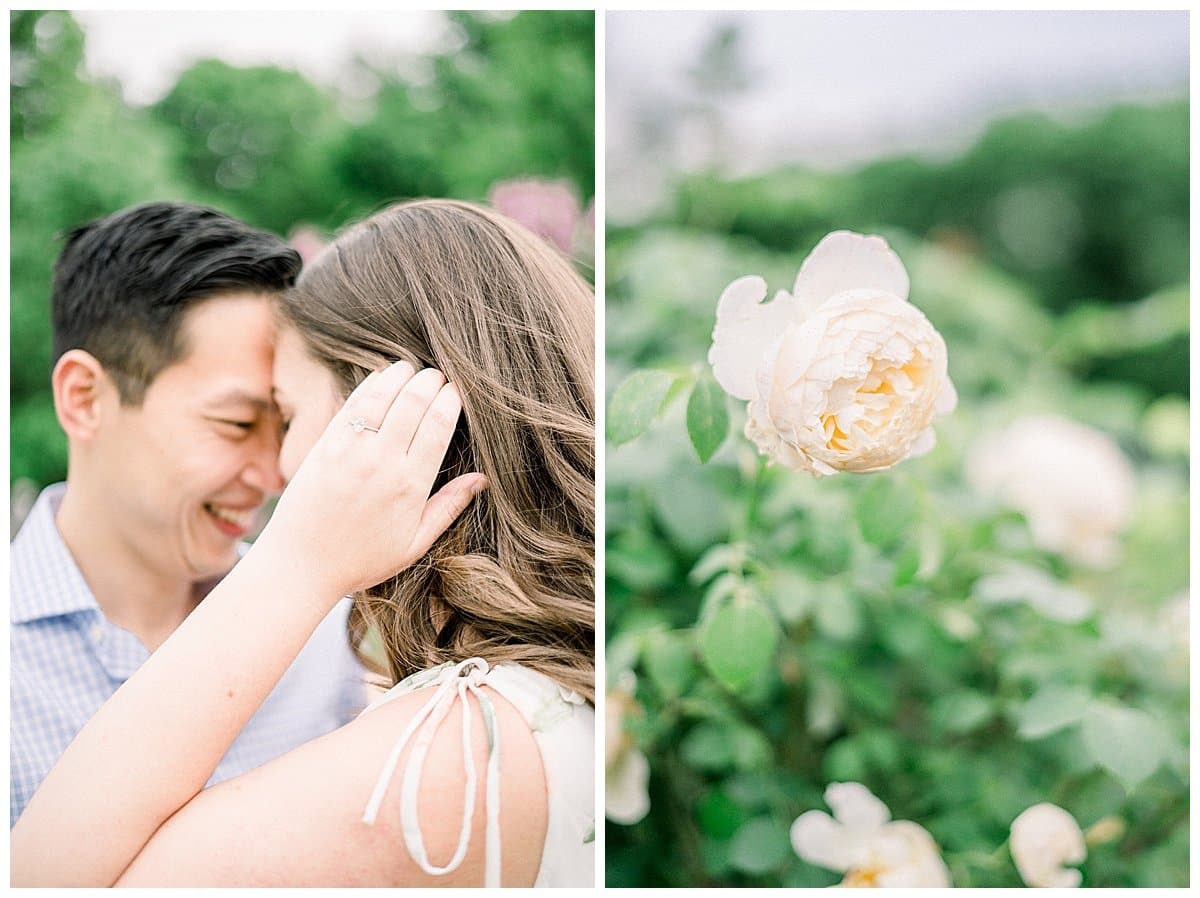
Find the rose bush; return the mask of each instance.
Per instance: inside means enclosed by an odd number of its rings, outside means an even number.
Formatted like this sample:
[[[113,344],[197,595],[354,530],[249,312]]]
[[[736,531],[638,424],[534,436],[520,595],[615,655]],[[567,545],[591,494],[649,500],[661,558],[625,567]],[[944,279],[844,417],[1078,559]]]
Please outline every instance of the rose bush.
[[[943,336],[959,402],[952,415],[933,417],[938,445],[883,472],[816,479],[762,454],[747,423],[759,390],[757,369],[735,389],[754,389],[732,401],[708,362],[716,297],[749,270],[768,283],[795,283],[797,253],[694,229],[658,225],[611,233],[606,254],[608,370],[605,601],[609,690],[633,683],[620,733],[621,757],[644,755],[649,776],[638,779],[638,822],[609,818],[605,874],[610,885],[810,886],[929,882],[942,869],[954,886],[1005,887],[1023,883],[1012,826],[1024,810],[1043,803],[1061,807],[1089,834],[1085,859],[1044,868],[1094,886],[1181,885],[1188,883],[1188,689],[1185,638],[1188,538],[1187,465],[1177,436],[1188,405],[1177,395],[1156,397],[1124,382],[1081,380],[1069,321],[1048,318],[1029,290],[966,251],[890,230],[887,241],[911,274],[911,301]],[[968,473],[978,445],[1022,419],[1048,413],[1079,423],[1119,445],[1135,484],[1121,524],[1107,534],[1117,550],[1102,573],[1079,556],[1039,541],[1029,512],[980,487]],[[875,816],[859,854],[839,853],[846,821],[828,788],[857,782],[895,819]],[[1060,507],[1086,507],[1108,483],[1048,475],[1027,464],[1024,475],[1064,491]],[[1174,320],[1137,304],[1114,312],[1105,333],[1126,334],[1134,321]],[[763,328],[775,342],[804,328],[807,319]],[[776,306],[757,287],[751,315]]]

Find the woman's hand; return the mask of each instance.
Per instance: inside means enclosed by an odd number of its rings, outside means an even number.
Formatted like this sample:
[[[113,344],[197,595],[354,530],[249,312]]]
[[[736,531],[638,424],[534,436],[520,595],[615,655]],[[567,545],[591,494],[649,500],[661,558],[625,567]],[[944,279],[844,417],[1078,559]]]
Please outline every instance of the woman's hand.
[[[369,375],[352,393],[308,455],[281,497],[268,525],[256,544],[272,547],[286,563],[305,566],[315,584],[337,597],[374,585],[404,569],[420,558],[487,484],[482,473],[463,474],[429,496],[462,411],[458,390],[435,368],[416,372],[404,361]]]

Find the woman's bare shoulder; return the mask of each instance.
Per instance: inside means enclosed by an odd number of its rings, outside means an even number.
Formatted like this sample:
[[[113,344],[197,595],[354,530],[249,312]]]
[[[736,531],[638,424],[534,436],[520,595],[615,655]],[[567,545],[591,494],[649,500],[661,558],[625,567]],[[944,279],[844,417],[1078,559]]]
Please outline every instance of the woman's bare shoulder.
[[[434,689],[424,689],[391,699],[345,726],[246,774],[204,791],[162,826],[120,880],[119,885],[308,886],[476,886],[484,883],[488,737],[479,699],[467,693],[471,752],[475,771],[469,843],[461,863],[455,871],[437,877],[424,871],[408,850],[401,817],[403,782],[421,727],[402,750],[371,825],[363,821],[364,812],[397,742],[433,697]],[[501,880],[504,885],[531,886],[539,869],[547,825],[548,803],[545,776],[536,740],[518,710],[491,688],[482,687],[494,707],[499,741]],[[420,836],[430,865],[443,866],[453,857],[462,830],[469,766],[464,760],[463,699],[455,697],[434,729],[415,785]]]

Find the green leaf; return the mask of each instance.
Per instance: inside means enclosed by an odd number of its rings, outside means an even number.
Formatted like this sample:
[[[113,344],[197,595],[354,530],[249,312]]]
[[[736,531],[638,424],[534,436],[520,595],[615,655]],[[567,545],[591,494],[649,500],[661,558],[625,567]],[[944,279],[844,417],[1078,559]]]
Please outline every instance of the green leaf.
[[[861,630],[862,622],[857,602],[849,594],[844,586],[826,589],[823,596],[814,604],[814,617],[817,630],[823,635],[835,641],[849,641],[858,636]]]
[[[718,573],[736,568],[741,568],[745,558],[745,550],[743,545],[720,543],[709,548],[696,563],[689,573],[689,579],[692,583],[699,584],[706,582]]]
[[[701,377],[694,386],[688,401],[686,415],[688,433],[701,463],[707,462],[726,438],[729,428],[729,417],[726,394],[711,377]]]
[[[704,624],[699,636],[699,646],[703,660],[715,678],[729,690],[741,691],[763,674],[772,664],[779,634],[775,620],[759,600],[739,598],[713,613]]]
[[[723,771],[733,766],[734,758],[733,748],[728,731],[730,724],[724,720],[702,722],[691,729],[680,744],[680,757],[691,767],[699,771]]]
[[[725,600],[740,593],[745,593],[749,591],[749,587],[746,581],[737,574],[726,572],[715,578],[706,589],[702,599],[698,619],[701,625],[708,621]]]
[[[682,695],[695,679],[696,666],[693,659],[694,648],[689,634],[667,633],[656,633],[647,638],[642,654],[642,661],[650,680],[665,698],[676,698]]]
[[[919,546],[911,545],[901,551],[895,560],[894,575],[894,586],[905,586],[912,582],[916,577],[921,566],[921,554]]]
[[[787,827],[768,817],[761,817],[750,820],[739,829],[731,841],[729,859],[732,866],[750,874],[765,874],[782,866],[790,856],[790,844]]]
[[[727,839],[734,835],[746,820],[746,811],[723,790],[718,789],[711,792],[699,801],[697,808],[697,822],[706,833],[718,839]]]
[[[1093,702],[1082,719],[1081,732],[1084,746],[1090,756],[1096,763],[1112,772],[1126,787],[1131,789],[1155,771],[1164,759],[1165,739],[1157,720],[1145,712],[1135,709],[1102,702]]]
[[[863,751],[853,738],[843,738],[825,750],[822,760],[823,769],[827,778],[832,781],[862,781],[867,778],[868,772],[867,762]]]
[[[711,838],[703,838],[700,842],[700,856],[702,857],[703,871],[708,877],[720,877],[729,874],[729,848],[731,843],[726,839]]]
[[[736,726],[731,728],[729,733],[734,763],[739,770],[757,770],[767,768],[772,761],[772,751],[770,742],[760,730],[750,727]]]
[[[920,516],[918,497],[910,487],[894,479],[882,478],[873,481],[862,491],[856,503],[855,514],[864,541],[883,548],[889,548],[904,540],[919,522]]]
[[[1042,688],[1020,707],[1016,715],[1018,737],[1027,740],[1039,739],[1079,722],[1088,710],[1092,700],[1090,690],[1080,687],[1057,685],[1049,685]]]
[[[810,579],[791,569],[783,569],[770,572],[769,588],[765,591],[770,597],[781,619],[788,625],[796,624],[807,618],[818,601],[820,594],[819,584],[814,584]]]
[[[960,691],[943,696],[933,703],[930,714],[932,722],[937,729],[952,733],[965,733],[976,729],[991,718],[994,704],[986,695],[972,691]]]
[[[669,390],[678,379],[677,375],[661,370],[638,370],[630,374],[617,388],[609,402],[607,412],[607,436],[617,446],[635,439],[642,434],[662,409]]]

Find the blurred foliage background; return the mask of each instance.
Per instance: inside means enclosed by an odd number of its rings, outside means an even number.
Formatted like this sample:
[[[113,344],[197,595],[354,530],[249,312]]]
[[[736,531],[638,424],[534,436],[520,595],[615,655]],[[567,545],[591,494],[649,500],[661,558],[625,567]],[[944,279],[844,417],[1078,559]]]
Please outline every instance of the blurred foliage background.
[[[594,192],[594,14],[585,10],[526,12],[508,16],[465,12],[447,13],[447,27],[456,30],[456,49],[431,55],[420,80],[404,80],[401,68],[379,59],[357,59],[358,79],[375,85],[371,96],[347,98],[292,71],[273,67],[237,67],[216,59],[198,62],[183,72],[167,96],[147,107],[126,104],[117,83],[89,78],[83,64],[86,33],[66,11],[10,11],[11,113],[11,386],[10,479],[22,486],[13,511],[38,487],[65,476],[66,444],[55,419],[50,394],[49,284],[62,230],[130,205],[151,200],[180,200],[205,203],[284,236],[312,228],[323,236],[398,199],[437,195],[485,202],[494,184],[515,179],[551,179],[569,187],[580,209]],[[590,264],[590,250],[580,245],[581,263]]]
[[[806,809],[827,809],[821,795],[830,781],[864,782],[899,818],[916,821],[933,833],[957,887],[1020,885],[1005,844],[1013,817],[1037,802],[1056,802],[1086,829],[1109,817],[1120,823],[1092,831],[1082,877],[1088,886],[1186,886],[1189,880],[1188,728],[1189,110],[1186,99],[1115,106],[1070,125],[1037,113],[1002,118],[955,159],[887,158],[836,173],[790,165],[739,179],[706,170],[676,179],[665,203],[640,220],[607,229],[606,355],[608,395],[633,371],[654,368],[677,378],[660,414],[640,438],[606,450],[606,614],[609,688],[624,694],[623,735],[610,736],[610,759],[639,751],[649,759],[649,814],[637,823],[607,825],[606,872],[611,886],[826,886],[840,876],[798,859],[788,841],[789,826]],[[741,435],[745,403],[730,401],[731,434],[710,462],[700,465],[683,423],[686,388],[706,375],[717,298],[732,279],[759,273],[773,290],[790,290],[800,262],[825,233],[842,228],[885,235],[909,270],[912,300],[945,336],[959,408],[937,426],[938,449],[881,474],[814,479],[774,467],[759,475],[754,446]],[[1036,545],[1021,514],[999,508],[974,491],[964,473],[978,439],[1025,415],[1049,412],[1081,422],[1113,438],[1136,471],[1136,500],[1116,566],[1103,572],[1082,567]],[[725,636],[709,626],[720,609],[738,604],[765,610],[772,632]],[[715,674],[715,657],[759,653],[763,662],[739,685]],[[996,574],[1016,570],[1037,585],[1010,604],[992,601]],[[1082,616],[1044,614],[1064,589],[1088,609]],[[717,78],[729,35],[692,69]]]

